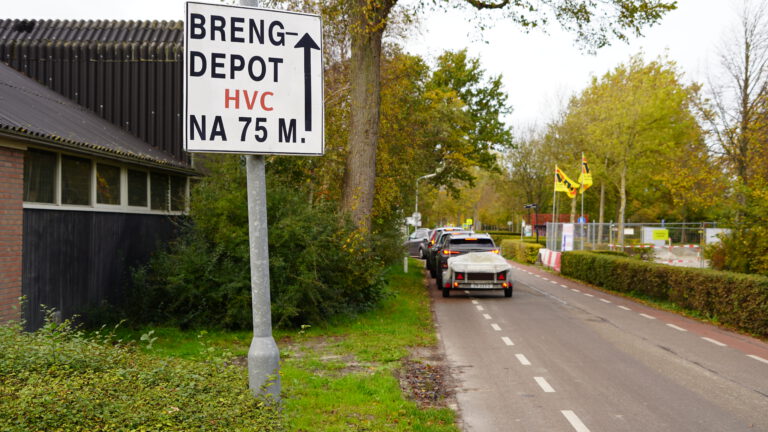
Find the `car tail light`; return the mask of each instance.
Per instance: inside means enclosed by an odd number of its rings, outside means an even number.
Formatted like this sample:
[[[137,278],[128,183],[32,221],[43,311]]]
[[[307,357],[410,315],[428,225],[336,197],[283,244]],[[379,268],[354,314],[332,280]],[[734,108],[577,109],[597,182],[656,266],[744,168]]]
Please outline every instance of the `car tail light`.
[[[500,250],[499,249],[495,249],[490,251],[493,253],[498,254],[500,253]]]
[[[461,254],[459,253],[461,252],[452,250],[446,249],[445,248],[442,252],[445,256],[450,255]]]
[[[457,288],[459,287],[459,283],[458,282],[454,282],[454,287]]]
[[[497,274],[497,280],[506,280],[506,273],[504,272],[502,272]]]
[[[503,284],[502,282],[502,287],[505,288],[507,288],[509,286],[508,283],[504,282]]]
[[[445,288],[449,288],[451,287],[449,282],[445,283],[444,286]]]
[[[456,279],[459,280],[465,280],[465,276],[464,273],[456,273]]]

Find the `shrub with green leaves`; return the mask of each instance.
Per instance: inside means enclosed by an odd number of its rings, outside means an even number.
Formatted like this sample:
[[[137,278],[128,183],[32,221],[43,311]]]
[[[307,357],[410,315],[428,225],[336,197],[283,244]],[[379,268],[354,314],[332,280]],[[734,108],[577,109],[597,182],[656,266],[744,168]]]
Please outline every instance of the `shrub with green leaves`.
[[[668,300],[685,309],[697,311],[722,323],[757,335],[768,336],[768,277],[705,269],[674,267],[627,258],[581,251],[563,253],[561,264],[561,274],[613,291],[643,294],[659,300]]]
[[[102,331],[88,336],[73,328],[70,321],[57,324],[49,319],[43,328],[34,333],[23,332],[20,325],[0,326],[0,430],[11,432],[42,431],[266,431],[283,430],[282,418],[276,406],[254,398],[247,386],[247,369],[227,364],[222,359],[212,358],[202,363],[170,358],[162,359],[141,353],[135,347],[117,340]]]
[[[537,243],[524,242],[519,240],[506,239],[502,241],[501,246],[502,252],[505,258],[514,260],[521,263],[528,264],[535,264],[538,256],[539,249],[546,247]]]
[[[162,322],[186,326],[221,326],[234,329],[250,327],[252,322],[247,204],[244,165],[239,157],[228,156],[209,159],[207,167],[211,173],[196,184],[192,192],[191,222],[182,235],[166,252],[158,254],[147,266],[136,271],[130,298],[127,302],[128,316],[142,322]],[[267,190],[270,283],[273,322],[280,326],[293,326],[319,323],[333,315],[359,312],[371,307],[384,295],[383,273],[384,264],[373,240],[360,234],[349,220],[339,214],[334,203],[327,201],[309,203],[306,193],[274,176],[269,178]]]

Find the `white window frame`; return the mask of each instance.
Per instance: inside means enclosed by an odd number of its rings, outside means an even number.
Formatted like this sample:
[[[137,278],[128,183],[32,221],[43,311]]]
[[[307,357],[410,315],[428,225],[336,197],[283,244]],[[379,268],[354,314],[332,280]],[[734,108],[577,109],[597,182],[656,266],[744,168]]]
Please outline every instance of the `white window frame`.
[[[182,174],[173,174],[165,171],[148,169],[142,166],[131,165],[112,160],[92,157],[85,155],[40,148],[42,150],[57,154],[54,178],[54,203],[23,202],[23,209],[37,209],[115,213],[164,215],[168,216],[188,214],[189,209],[189,177]],[[91,160],[90,205],[80,205],[62,204],[62,155],[72,156]],[[97,202],[97,166],[100,163],[120,168],[120,204],[105,204]],[[146,180],[146,206],[128,206],[128,169],[144,172]],[[162,174],[168,176],[168,206],[166,210],[151,210],[151,173]],[[185,198],[184,211],[171,211],[171,175],[177,175],[184,178]]]

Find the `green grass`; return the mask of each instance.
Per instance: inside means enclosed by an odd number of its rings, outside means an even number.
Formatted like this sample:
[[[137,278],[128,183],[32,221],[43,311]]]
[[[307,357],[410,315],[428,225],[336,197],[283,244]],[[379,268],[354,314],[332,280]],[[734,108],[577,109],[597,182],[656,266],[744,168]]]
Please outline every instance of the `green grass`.
[[[390,267],[388,273],[390,294],[373,310],[357,316],[332,320],[328,325],[306,326],[300,330],[275,330],[274,335],[281,352],[281,373],[284,406],[283,411],[289,431],[457,431],[454,412],[450,409],[420,408],[415,402],[407,400],[402,393],[396,373],[409,353],[408,347],[435,345],[436,341],[427,293],[424,287],[420,261],[411,260],[408,273],[404,275],[402,264]],[[187,331],[171,328],[155,328],[152,337],[157,337],[151,348],[143,349],[157,356],[201,360],[214,354],[229,353],[235,356],[246,356],[251,338],[251,332],[209,331],[202,335],[197,331]],[[149,329],[138,331],[122,330],[121,337],[137,339]]]

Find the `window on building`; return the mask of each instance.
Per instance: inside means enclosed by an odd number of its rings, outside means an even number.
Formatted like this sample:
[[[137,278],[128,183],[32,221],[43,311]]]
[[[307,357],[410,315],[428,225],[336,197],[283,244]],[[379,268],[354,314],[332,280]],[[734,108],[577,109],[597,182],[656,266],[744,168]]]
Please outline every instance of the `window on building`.
[[[55,197],[55,185],[57,158],[55,153],[32,149],[25,151],[24,162],[23,195],[23,201],[43,203],[54,203]]]
[[[154,173],[150,173],[150,188],[151,194],[150,201],[152,210],[157,210],[168,211],[169,197],[169,176],[164,174]]]
[[[91,160],[67,155],[62,155],[61,160],[61,200],[62,204],[80,205],[91,205]]]
[[[121,201],[121,170],[118,166],[106,165],[101,163],[97,163],[96,172],[96,185],[97,203],[101,204],[120,205]]]
[[[132,206],[147,207],[147,172],[129,169],[127,170],[128,184],[128,205]]]
[[[186,178],[178,176],[170,176],[171,198],[171,211],[184,211],[186,203]]]

